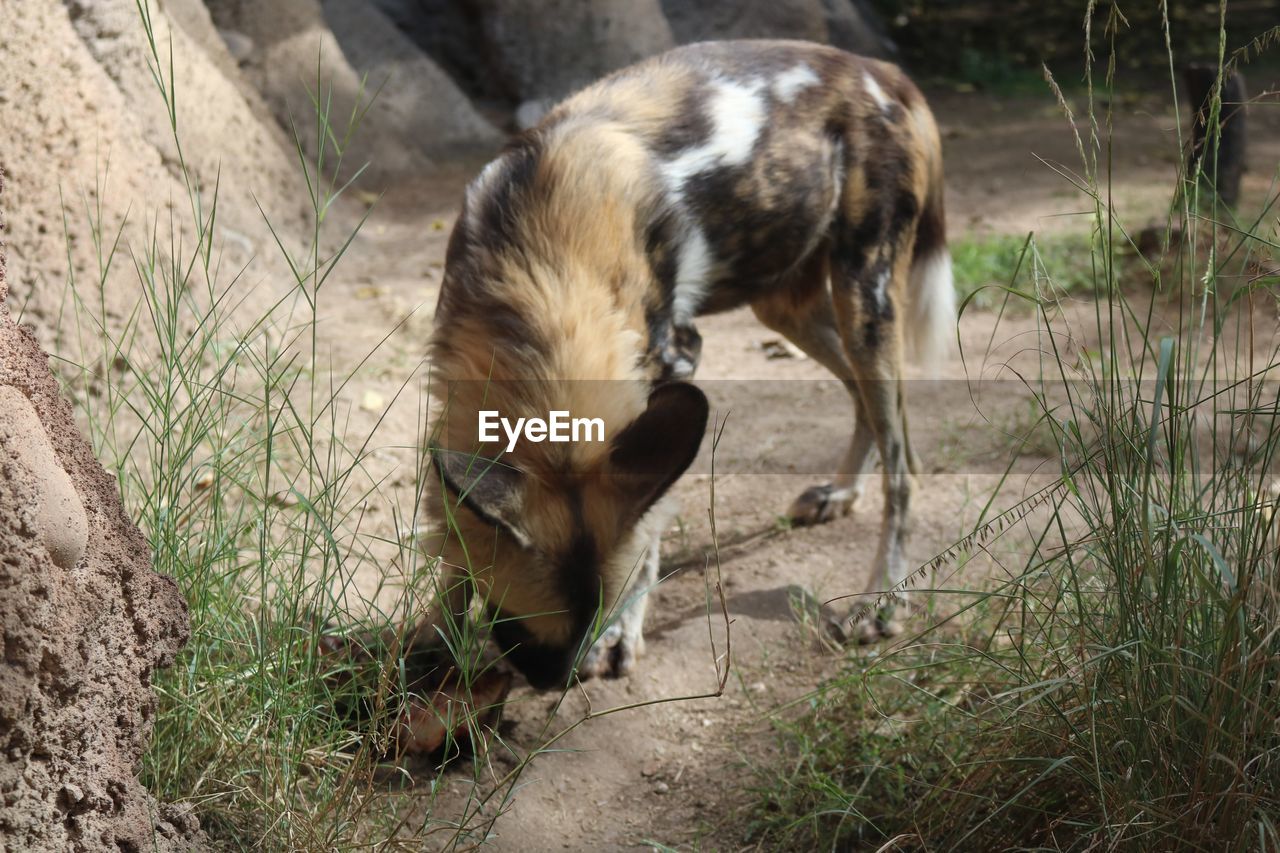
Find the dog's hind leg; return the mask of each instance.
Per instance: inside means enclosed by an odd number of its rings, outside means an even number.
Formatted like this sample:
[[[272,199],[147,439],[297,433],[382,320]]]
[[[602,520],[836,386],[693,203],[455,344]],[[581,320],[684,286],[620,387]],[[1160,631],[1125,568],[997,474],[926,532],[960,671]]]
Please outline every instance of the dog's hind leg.
[[[907,594],[901,587],[907,568],[905,546],[908,534],[913,462],[907,434],[902,376],[903,331],[900,319],[910,266],[909,247],[886,239],[869,255],[860,249],[843,255],[838,249],[833,254],[832,294],[839,330],[862,404],[860,425],[866,423],[873,435],[883,464],[884,514],[873,570],[866,592],[867,599],[892,590],[890,600],[873,615],[851,627],[856,637],[865,643],[900,631],[893,618],[896,606],[906,603]],[[866,258],[864,263],[852,263],[844,258]]]
[[[844,383],[854,405],[855,421],[851,441],[832,481],[807,488],[793,503],[788,511],[788,517],[794,524],[805,525],[822,523],[848,513],[866,491],[876,459],[874,434],[868,425],[852,367],[847,358],[836,320],[828,279],[826,254],[820,251],[799,270],[788,284],[753,303],[753,311],[762,324],[784,336],[807,355],[826,368]]]

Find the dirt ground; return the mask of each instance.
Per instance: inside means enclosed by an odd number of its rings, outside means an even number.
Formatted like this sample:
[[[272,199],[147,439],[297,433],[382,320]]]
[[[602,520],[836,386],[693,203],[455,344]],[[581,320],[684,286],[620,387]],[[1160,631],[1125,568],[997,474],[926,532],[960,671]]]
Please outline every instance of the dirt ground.
[[[722,544],[770,530],[795,495],[833,469],[848,440],[851,412],[844,391],[810,360],[771,357],[760,344],[774,337],[745,310],[703,319],[704,355],[698,378],[728,425],[717,453],[713,503],[707,444],[694,472],[676,486],[684,509],[667,542],[668,568],[679,567],[654,593],[646,627],[647,649],[637,676],[588,684],[562,701],[520,686],[511,695],[489,755],[489,771],[474,792],[467,768],[445,774],[433,804],[435,820],[455,819],[531,750],[588,713],[638,703],[656,703],[589,719],[531,762],[510,799],[494,798],[471,825],[498,850],[679,848],[736,849],[748,846],[745,786],[768,783],[754,771],[779,760],[767,714],[805,694],[841,668],[843,655],[824,648],[793,606],[797,586],[823,601],[862,592],[866,585],[880,520],[880,497],[873,488],[851,516],[820,527],[764,536],[722,551],[718,574],[711,556],[708,510],[713,508]],[[1088,229],[1092,204],[1048,164],[1080,171],[1072,132],[1050,100],[999,100],[972,94],[936,92],[930,94],[944,133],[951,237]],[[443,250],[461,192],[460,178],[404,188],[387,198],[344,262],[347,275],[328,297],[343,307],[323,329],[337,363],[355,363],[396,322],[404,322],[375,356],[353,396],[369,392],[388,401],[420,355],[440,279]],[[1017,453],[1013,439],[1030,408],[1012,382],[983,386],[975,403],[964,381],[913,382],[909,395],[914,444],[926,462],[913,501],[915,524],[909,557],[923,564],[970,530],[1010,458],[1014,472],[996,506],[1008,506],[1050,480],[1054,464],[1031,448]],[[1112,199],[1132,229],[1161,219],[1177,164],[1176,120],[1163,92],[1156,91],[1117,105]],[[1012,378],[1002,367],[1013,359],[1034,363],[1035,323],[1026,313],[998,320],[991,312],[968,312],[960,329],[967,361],[955,358],[939,379]],[[1280,113],[1256,109],[1244,206],[1266,194],[1280,156]],[[417,426],[414,402],[390,408],[352,406],[356,424],[386,415],[381,434],[406,442]],[[426,818],[433,768],[416,768],[421,796],[411,820]],[[387,469],[406,495],[405,452],[387,453]],[[713,693],[731,649],[731,667],[723,696],[658,703],[654,701]],[[1087,305],[1078,305],[1074,346],[1089,342]],[[953,586],[979,580],[945,571],[926,585]],[[713,586],[720,577],[729,619],[728,638]],[[371,566],[363,584],[372,590],[382,571]],[[945,612],[951,599],[939,595],[930,606]],[[846,654],[878,654],[870,647]]]
[[[698,378],[725,427],[711,470],[711,445],[676,489],[683,509],[664,546],[668,576],[653,593],[640,672],[629,679],[588,683],[561,702],[518,686],[509,699],[478,784],[465,763],[438,778],[432,766],[408,764],[407,820],[460,821],[498,850],[680,848],[734,849],[749,845],[746,785],[765,784],[779,759],[768,714],[799,699],[842,668],[845,656],[879,654],[877,647],[839,652],[823,646],[792,606],[798,590],[820,602],[864,591],[880,523],[880,497],[874,488],[852,515],[819,528],[781,532],[776,519],[803,488],[828,479],[848,440],[852,411],[844,391],[812,362],[787,354],[746,310],[703,319],[704,355]],[[0,164],[7,173],[9,268],[15,317],[34,325],[46,350],[78,364],[69,325],[67,274],[86,287],[102,274],[105,322],[122,324],[138,306],[136,272],[128,251],[105,273],[99,238],[122,229],[122,246],[138,251],[171,214],[185,216],[184,162],[208,189],[220,186],[215,236],[224,277],[246,267],[244,313],[253,315],[295,286],[260,218],[265,211],[293,251],[305,243],[309,210],[290,138],[277,122],[319,59],[312,36],[321,36],[344,113],[370,59],[381,77],[388,27],[348,17],[335,39],[322,4],[309,0],[264,4],[165,0],[156,22],[157,44],[173,46],[177,112],[161,111],[132,1],[0,3],[0,108]],[[376,539],[357,579],[358,592],[391,612],[399,600],[394,522],[412,511],[428,340],[448,236],[467,180],[483,164],[450,162],[451,153],[417,150],[445,134],[438,120],[463,113],[416,56],[368,116],[369,145],[350,156],[401,170],[319,298],[320,361],[356,376],[338,395],[349,436],[371,433],[359,537]],[[1032,411],[1007,366],[1034,367],[1040,338],[1031,315],[968,311],[960,324],[965,359],[908,388],[914,444],[926,463],[915,496],[910,558],[923,564],[973,527],[1006,465],[1014,466],[996,508],[1010,505],[1051,478],[1053,462],[1017,441]],[[944,133],[951,239],[1089,230],[1093,204],[1068,178],[1081,169],[1076,140],[1092,136],[1077,81],[1064,81],[1075,130],[1050,98],[999,97],[970,91],[928,92]],[[1109,198],[1132,230],[1162,221],[1177,173],[1179,126],[1165,82],[1116,99]],[[1273,98],[1250,112],[1250,156],[1242,208],[1255,209],[1274,189],[1280,155],[1280,113]],[[477,816],[468,810],[549,736],[571,727],[551,751],[535,756],[509,798],[488,798]],[[236,58],[209,6],[246,9],[232,24],[257,36],[259,54]],[[1066,310],[1066,349],[1092,346],[1090,303],[1077,301]],[[366,181],[330,212],[335,231],[354,224],[379,186]],[[959,585],[1001,568],[999,551],[965,574],[924,579],[924,585]],[[921,595],[914,628],[951,606],[947,595]],[[1249,69],[1251,92],[1276,92],[1275,73]],[[721,696],[663,702],[716,692],[726,665],[730,672]],[[478,149],[498,142],[486,131],[470,136]],[[431,176],[405,182],[404,171],[420,168]],[[173,140],[171,120],[181,126],[182,151]],[[68,390],[94,392],[83,376]],[[711,515],[722,550],[714,560]],[[720,616],[719,579],[728,621]]]

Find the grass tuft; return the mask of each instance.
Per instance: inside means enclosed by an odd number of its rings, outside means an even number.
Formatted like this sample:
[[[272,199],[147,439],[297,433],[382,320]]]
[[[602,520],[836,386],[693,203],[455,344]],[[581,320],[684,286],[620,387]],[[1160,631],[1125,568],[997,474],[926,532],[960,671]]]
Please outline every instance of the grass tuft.
[[[803,711],[775,717],[788,764],[763,770],[752,830],[768,846],[838,849],[1276,849],[1280,843],[1280,544],[1274,518],[1279,387],[1268,378],[1280,362],[1273,335],[1278,300],[1273,276],[1242,277],[1240,270],[1266,262],[1277,245],[1262,227],[1275,203],[1274,191],[1255,218],[1223,209],[1194,174],[1170,188],[1179,235],[1156,261],[1133,260],[1130,235],[1109,204],[1111,176],[1105,169],[1111,115],[1090,108],[1079,151],[1097,225],[1085,254],[1075,247],[1058,258],[1030,239],[958,245],[956,264],[960,280],[1000,279],[1038,314],[1039,370],[1022,372],[1060,464],[1050,498],[1013,525],[980,525],[956,553],[974,554],[969,567],[988,566],[992,578],[957,600],[944,620],[881,656],[852,656],[844,673],[813,693]],[[1070,319],[1056,302],[1063,282],[1098,296],[1089,317]],[[1005,548],[1023,554],[1020,565],[997,560],[987,546],[997,537],[1019,537]],[[1114,10],[1096,33],[1110,44],[1123,18]],[[1113,91],[1114,59],[1106,61],[1105,92]]]
[[[449,849],[480,845],[509,806],[530,763],[589,720],[641,706],[698,697],[673,697],[587,710],[572,719],[557,718],[562,692],[538,730],[518,745],[504,741],[495,723],[485,724],[469,690],[494,662],[486,652],[489,624],[476,619],[449,619],[442,638],[464,701],[436,714],[476,708],[465,729],[483,734],[476,748],[447,740],[440,752],[449,763],[393,756],[406,709],[433,709],[419,682],[423,654],[373,641],[421,615],[437,597],[438,567],[419,516],[429,435],[385,437],[382,418],[363,430],[353,423],[354,393],[395,328],[352,366],[333,365],[322,321],[341,308],[329,285],[364,223],[339,202],[363,170],[343,161],[370,103],[361,98],[348,115],[337,115],[319,56],[310,106],[316,119],[314,139],[294,139],[308,222],[303,234],[279,230],[262,209],[261,238],[275,254],[228,270],[217,238],[221,176],[205,185],[188,165],[179,126],[172,46],[159,41],[149,0],[136,0],[151,71],[172,131],[185,198],[167,209],[111,225],[103,214],[101,185],[83,210],[99,259],[93,280],[68,279],[69,332],[55,347],[66,356],[59,370],[95,453],[119,483],[125,507],[149,541],[155,571],[174,577],[188,603],[193,635],[174,666],[152,676],[160,702],[141,776],[159,800],[194,804],[203,827],[219,847],[250,850]],[[418,424],[426,424],[430,383],[423,364],[392,358],[400,387],[389,407],[412,407]],[[135,285],[137,304],[125,318],[110,314],[107,291]],[[717,697],[726,689],[728,648],[714,662]],[[367,653],[343,654],[343,633]],[[618,615],[601,619],[591,643]],[[447,787],[445,773],[471,784]],[[437,810],[445,787],[456,789]]]

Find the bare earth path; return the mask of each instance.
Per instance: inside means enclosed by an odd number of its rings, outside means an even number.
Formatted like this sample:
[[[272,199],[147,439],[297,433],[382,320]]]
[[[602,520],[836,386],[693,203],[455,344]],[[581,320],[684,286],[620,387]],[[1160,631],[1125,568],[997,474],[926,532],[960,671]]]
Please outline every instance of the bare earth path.
[[[767,537],[721,554],[721,571],[733,661],[723,696],[644,706],[589,720],[531,763],[488,837],[497,850],[682,848],[731,849],[747,847],[744,785],[768,782],[751,771],[779,760],[765,713],[801,696],[841,668],[841,655],[823,649],[791,605],[797,585],[824,601],[865,588],[879,525],[880,499],[873,489],[851,516],[824,526]],[[794,496],[838,460],[848,438],[850,408],[843,391],[813,362],[769,357],[759,344],[773,336],[744,311],[703,319],[704,359],[698,378],[729,425],[716,460],[714,511],[722,541],[769,528]],[[670,561],[687,565],[657,588],[647,623],[647,651],[638,674],[628,680],[593,682],[567,697],[550,723],[554,698],[519,687],[512,694],[490,760],[494,777],[500,777],[547,736],[595,711],[628,704],[714,692],[727,647],[725,624],[703,563],[711,538],[707,518],[712,499],[706,459],[679,485],[683,527],[667,538]],[[1087,219],[1062,215],[1092,206],[1032,154],[1076,167],[1073,135],[1048,101],[998,103],[975,95],[939,94],[933,98],[945,136],[951,235],[1088,229]],[[392,197],[355,245],[329,304],[343,306],[326,330],[338,362],[357,360],[396,323],[409,317],[379,352],[360,389],[388,400],[422,353],[460,184],[454,181],[403,190]],[[977,411],[958,382],[909,390],[913,437],[927,465],[914,498],[915,531],[909,556],[923,563],[971,528],[1008,457],[1017,406]],[[1163,92],[1124,106],[1118,120],[1115,199],[1136,228],[1163,211],[1175,169],[1175,127]],[[1261,196],[1280,156],[1280,115],[1258,114],[1246,193]],[[1001,322],[989,366],[1036,345],[1029,316]],[[1053,467],[1032,453],[1021,455],[1004,506],[1046,481]],[[419,429],[413,402],[392,407],[380,433],[403,446]],[[974,312],[961,325],[966,352],[981,356],[996,325],[993,314]],[[445,773],[436,818],[461,808],[472,783],[467,771]],[[408,496],[413,461],[407,451],[389,452],[399,494]],[[373,421],[380,407],[353,408],[353,419]],[[432,770],[420,767],[423,805]],[[959,380],[967,374],[957,360],[946,373]],[[968,376],[993,373],[970,361]]]

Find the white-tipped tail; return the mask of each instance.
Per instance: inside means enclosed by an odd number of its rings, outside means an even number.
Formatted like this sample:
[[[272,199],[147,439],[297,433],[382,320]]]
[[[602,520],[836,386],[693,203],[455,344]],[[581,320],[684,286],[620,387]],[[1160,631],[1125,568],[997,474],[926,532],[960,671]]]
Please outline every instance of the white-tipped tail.
[[[957,310],[950,254],[944,244],[916,259],[910,272],[910,313],[905,329],[909,357],[914,362],[930,370],[938,367],[955,349],[957,322]]]

